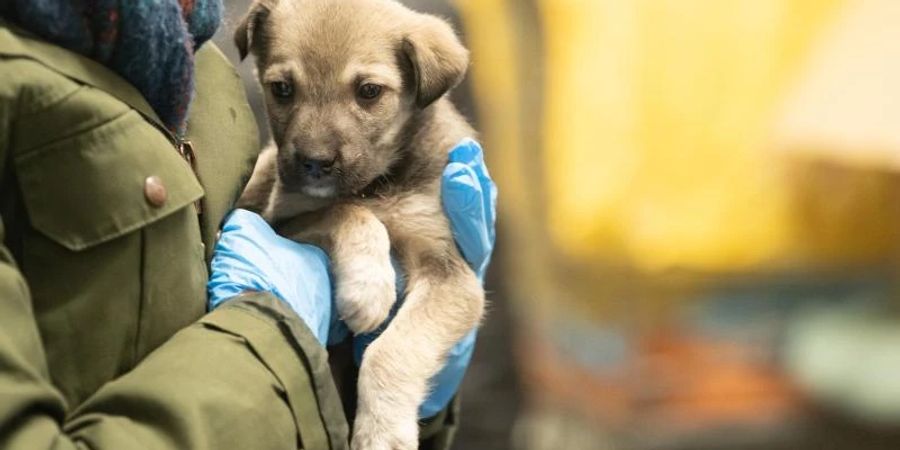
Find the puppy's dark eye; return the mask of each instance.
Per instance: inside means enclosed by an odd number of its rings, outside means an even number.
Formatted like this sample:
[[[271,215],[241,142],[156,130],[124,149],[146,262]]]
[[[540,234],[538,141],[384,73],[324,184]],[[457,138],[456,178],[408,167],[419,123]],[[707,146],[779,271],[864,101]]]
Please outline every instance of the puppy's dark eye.
[[[294,91],[293,87],[290,83],[282,81],[278,81],[270,83],[270,88],[273,96],[280,99],[286,99],[292,96]]]
[[[360,99],[367,100],[373,100],[380,96],[382,92],[382,86],[369,83],[361,85],[358,89],[357,94]]]

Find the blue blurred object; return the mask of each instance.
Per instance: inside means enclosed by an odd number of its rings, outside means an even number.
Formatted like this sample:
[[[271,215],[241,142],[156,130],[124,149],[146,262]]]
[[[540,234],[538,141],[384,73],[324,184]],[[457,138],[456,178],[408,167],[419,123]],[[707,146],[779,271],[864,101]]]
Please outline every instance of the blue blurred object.
[[[329,260],[323,250],[311,245],[301,244],[279,236],[260,215],[246,210],[237,209],[226,218],[211,264],[211,276],[208,284],[209,310],[214,309],[229,299],[248,291],[270,292],[290,305],[305,323],[323,346],[328,342],[329,330],[336,328],[337,324],[329,273]]]
[[[497,189],[490,176],[484,161],[482,147],[473,139],[465,139],[452,149],[449,155],[449,162],[443,173],[442,196],[444,210],[450,221],[455,241],[469,264],[482,282],[494,247]],[[456,393],[471,359],[477,335],[476,327],[450,350],[446,366],[430,381],[431,393],[419,409],[420,418],[432,417],[445,408]],[[387,327],[387,322],[373,333],[357,336],[354,340],[354,352],[357,364],[361,361],[364,350]],[[398,298],[402,298],[406,281],[399,275],[397,282]],[[392,319],[400,305],[398,301],[391,315]]]

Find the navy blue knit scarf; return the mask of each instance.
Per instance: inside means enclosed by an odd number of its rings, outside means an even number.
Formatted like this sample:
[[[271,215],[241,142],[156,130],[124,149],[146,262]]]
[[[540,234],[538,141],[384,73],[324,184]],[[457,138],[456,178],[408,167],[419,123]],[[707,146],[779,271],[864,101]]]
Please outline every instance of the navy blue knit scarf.
[[[89,57],[105,65],[127,80],[141,92],[166,126],[177,135],[183,134],[193,90],[194,51],[214,34],[221,20],[222,0],[0,0],[0,13],[9,20],[53,43]]]

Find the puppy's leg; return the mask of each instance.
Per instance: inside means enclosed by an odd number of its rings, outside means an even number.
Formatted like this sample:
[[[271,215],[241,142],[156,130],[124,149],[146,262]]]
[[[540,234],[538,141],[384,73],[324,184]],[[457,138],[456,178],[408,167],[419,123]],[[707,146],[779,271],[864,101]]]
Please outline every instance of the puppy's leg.
[[[401,252],[401,258],[409,277],[405,302],[383,334],[371,344],[364,356],[360,370],[358,385],[358,404],[352,446],[353,450],[412,450],[418,447],[418,408],[427,395],[427,381],[439,371],[450,348],[478,324],[483,314],[484,295],[478,280],[459,254],[450,238],[442,242],[432,242],[406,247]]]
[[[331,259],[335,286],[335,300],[339,315],[351,330],[357,333],[373,331],[383,323],[396,299],[395,274],[390,258],[390,241],[386,228],[371,211],[363,206],[346,204],[331,207],[312,213],[305,214],[280,226],[278,232],[294,240],[314,244],[324,249]]]

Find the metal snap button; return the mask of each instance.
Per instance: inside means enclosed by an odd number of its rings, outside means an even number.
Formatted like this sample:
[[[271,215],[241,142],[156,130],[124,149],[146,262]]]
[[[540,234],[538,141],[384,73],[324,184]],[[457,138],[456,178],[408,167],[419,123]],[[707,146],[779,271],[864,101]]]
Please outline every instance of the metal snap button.
[[[145,179],[144,190],[145,198],[149,204],[155,207],[160,207],[164,205],[167,199],[167,191],[161,180],[158,176],[151,176]]]

